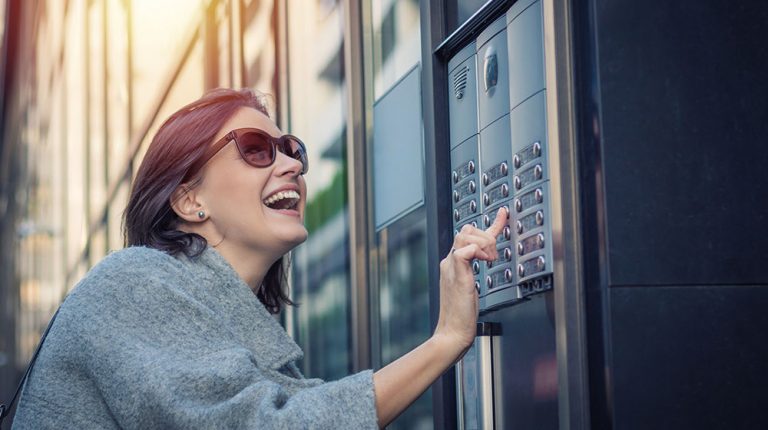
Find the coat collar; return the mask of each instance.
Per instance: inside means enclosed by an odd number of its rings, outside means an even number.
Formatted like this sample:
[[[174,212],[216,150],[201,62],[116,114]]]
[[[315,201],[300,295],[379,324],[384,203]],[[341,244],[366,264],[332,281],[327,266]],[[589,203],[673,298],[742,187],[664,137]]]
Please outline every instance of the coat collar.
[[[209,246],[197,257],[188,258],[182,252],[177,258],[194,273],[201,282],[201,286],[211,298],[211,307],[220,314],[225,323],[235,337],[253,352],[257,361],[257,365],[275,370],[281,369],[290,363],[301,359],[304,355],[299,347],[288,335],[274,315],[270,314],[248,285],[241,279],[234,269],[218,251]]]

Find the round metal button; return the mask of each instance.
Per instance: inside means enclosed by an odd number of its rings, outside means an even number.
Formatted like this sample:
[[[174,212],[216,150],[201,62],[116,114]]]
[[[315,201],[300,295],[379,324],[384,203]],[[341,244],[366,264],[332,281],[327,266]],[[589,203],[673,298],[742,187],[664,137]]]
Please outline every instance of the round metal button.
[[[483,202],[485,206],[488,206],[490,203],[490,199],[488,194],[487,193],[483,193]]]
[[[519,156],[520,155],[515,154],[513,157],[513,164],[515,168],[519,168],[521,165],[521,160]]]
[[[521,212],[523,208],[522,205],[522,203],[520,199],[515,199],[515,208],[517,212]]]
[[[537,157],[541,155],[541,144],[539,141],[535,141],[533,145],[533,155]]]
[[[520,243],[517,243],[517,253],[522,256],[524,253],[524,247],[522,242],[518,242]]]
[[[475,288],[478,293],[480,292],[480,283],[477,281],[475,281],[474,284]]]
[[[491,289],[493,286],[493,280],[490,276],[486,276],[486,285],[488,289]]]
[[[504,273],[504,277],[506,282],[511,282],[513,279],[513,274],[511,270],[512,269],[505,269]]]
[[[473,271],[475,274],[479,274],[480,270],[480,266],[479,262],[475,260],[472,264]]]
[[[491,261],[486,261],[486,267],[490,269],[493,265],[493,262]]]
[[[460,215],[458,210],[454,210],[454,217],[455,221],[459,221],[460,219]]]
[[[516,220],[516,230],[518,234],[521,234],[523,231],[523,226],[522,222],[518,220],[517,222]]]
[[[473,227],[477,228],[478,226],[476,221],[472,221],[471,224]]]
[[[502,184],[501,188],[502,194],[505,198],[506,197],[509,195],[509,191],[508,186],[507,184]]]
[[[543,211],[540,210],[536,212],[535,216],[535,220],[537,225],[543,225],[544,221],[544,215]]]
[[[506,162],[502,162],[500,166],[500,170],[502,175],[506,176],[508,173],[508,166]]]
[[[456,183],[458,183],[458,172],[454,170],[452,173],[453,182]]]
[[[470,193],[474,193],[476,190],[476,185],[475,181],[471,180],[469,183],[469,189]]]
[[[488,215],[484,215],[483,218],[483,220],[485,227],[489,227],[490,225],[490,219]]]
[[[536,179],[541,179],[541,178],[543,174],[543,169],[541,165],[539,164],[534,167],[534,175]]]
[[[483,172],[482,179],[483,184],[487,186],[489,183],[489,178],[487,174]]]
[[[511,232],[509,226],[505,226],[503,229],[503,236],[505,240],[509,240],[511,237]]]
[[[511,261],[512,257],[512,253],[511,249],[507,247],[507,248],[504,249],[503,254],[506,261]]]
[[[514,180],[513,178],[515,188],[519,190],[520,189],[522,185],[521,180],[519,176],[514,176]]]
[[[470,201],[470,206],[469,204],[470,209],[473,213],[476,212],[477,208],[477,204],[475,200],[471,200],[473,201]]]
[[[539,189],[536,189],[534,195],[537,202],[540,203],[543,201],[543,191],[541,188],[537,188]]]
[[[537,267],[538,271],[543,271],[545,268],[546,264],[546,260],[544,256],[539,256],[537,259]]]
[[[468,166],[470,174],[475,172],[475,163],[473,161],[469,161]]]
[[[540,233],[537,236],[537,244],[538,248],[543,248],[544,246],[545,237],[544,234]]]
[[[458,191],[454,190],[453,193],[453,197],[455,202],[458,202],[460,199],[460,195]]]
[[[525,268],[522,264],[518,264],[517,268],[518,276],[521,278],[525,276]]]

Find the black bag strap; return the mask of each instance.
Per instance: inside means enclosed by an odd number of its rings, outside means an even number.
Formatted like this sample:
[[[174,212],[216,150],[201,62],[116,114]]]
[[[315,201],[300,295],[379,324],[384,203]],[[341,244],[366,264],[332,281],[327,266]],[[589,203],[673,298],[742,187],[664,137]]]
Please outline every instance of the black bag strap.
[[[59,308],[51,319],[45,331],[42,336],[40,341],[24,374],[11,401],[7,404],[0,404],[0,426],[2,426],[3,419],[8,415],[23,387],[23,386],[29,375],[40,351],[43,343],[49,332],[57,315],[58,315],[60,308]]]

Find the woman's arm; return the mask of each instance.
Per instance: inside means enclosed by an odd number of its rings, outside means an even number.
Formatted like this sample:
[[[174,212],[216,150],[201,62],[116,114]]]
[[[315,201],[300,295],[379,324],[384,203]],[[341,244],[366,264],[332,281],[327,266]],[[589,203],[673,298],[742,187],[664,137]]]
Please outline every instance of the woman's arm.
[[[496,237],[500,234],[507,219],[506,208],[500,208],[494,224],[485,231],[466,225],[455,238],[451,253],[440,264],[440,309],[438,322],[433,336],[419,346],[402,357],[376,372],[373,377],[378,421],[379,426],[384,427],[392,421],[452,365],[456,362],[471,345],[474,340],[478,310],[478,294],[474,286],[474,277],[470,265],[473,259],[492,261],[498,257],[496,246]]]

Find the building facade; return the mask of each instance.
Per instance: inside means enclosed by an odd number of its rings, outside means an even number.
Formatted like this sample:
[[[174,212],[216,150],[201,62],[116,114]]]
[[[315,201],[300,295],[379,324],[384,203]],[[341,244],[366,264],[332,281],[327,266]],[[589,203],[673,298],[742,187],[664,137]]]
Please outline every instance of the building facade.
[[[422,228],[389,227],[399,238],[396,246],[363,240],[365,255],[377,255],[382,274],[399,270],[395,276],[360,282],[370,276],[351,241],[353,227],[365,232],[365,204],[351,207],[349,194],[366,183],[365,158],[350,162],[351,154],[364,154],[367,142],[352,132],[366,115],[361,91],[350,92],[350,72],[358,85],[365,80],[379,95],[420,62],[419,2],[370,1],[352,10],[341,0],[295,1],[221,0],[207,1],[46,0],[5,2],[6,23],[4,61],[2,188],[2,336],[0,340],[0,396],[8,399],[58,304],[86,272],[106,254],[123,246],[121,220],[132,178],[157,127],[175,110],[215,87],[248,87],[266,94],[272,116],[283,130],[300,136],[307,143],[313,168],[306,178],[309,185],[306,222],[311,238],[292,254],[292,297],[301,305],[282,316],[287,328],[306,353],[301,367],[307,375],[332,380],[361,369],[384,365],[429,335],[428,293],[425,277],[424,211],[412,217]],[[392,427],[431,427],[432,406],[428,393]],[[383,311],[371,314],[367,299],[384,302]],[[356,48],[349,48],[350,26],[356,26]]]
[[[174,111],[215,87],[249,87],[267,94],[276,124],[307,142],[310,161],[306,217],[309,239],[291,254],[290,296],[299,304],[280,315],[286,329],[306,353],[300,365],[305,375],[332,380],[362,369],[382,367],[425,340],[438,320],[439,263],[463,224],[488,225],[501,205],[512,209],[508,228],[499,238],[500,261],[473,264],[480,300],[480,321],[475,346],[388,428],[529,428],[533,429],[764,428],[768,417],[759,405],[768,377],[764,364],[768,345],[760,339],[768,324],[761,303],[768,303],[768,224],[765,220],[768,179],[759,168],[767,159],[768,46],[763,42],[768,9],[761,1],[721,4],[592,0],[163,0],[7,0],[4,4],[0,172],[0,398],[9,399],[53,312],[81,277],[106,254],[123,246],[121,219],[134,174],[157,127]],[[733,236],[736,231],[750,237],[749,253]]]

